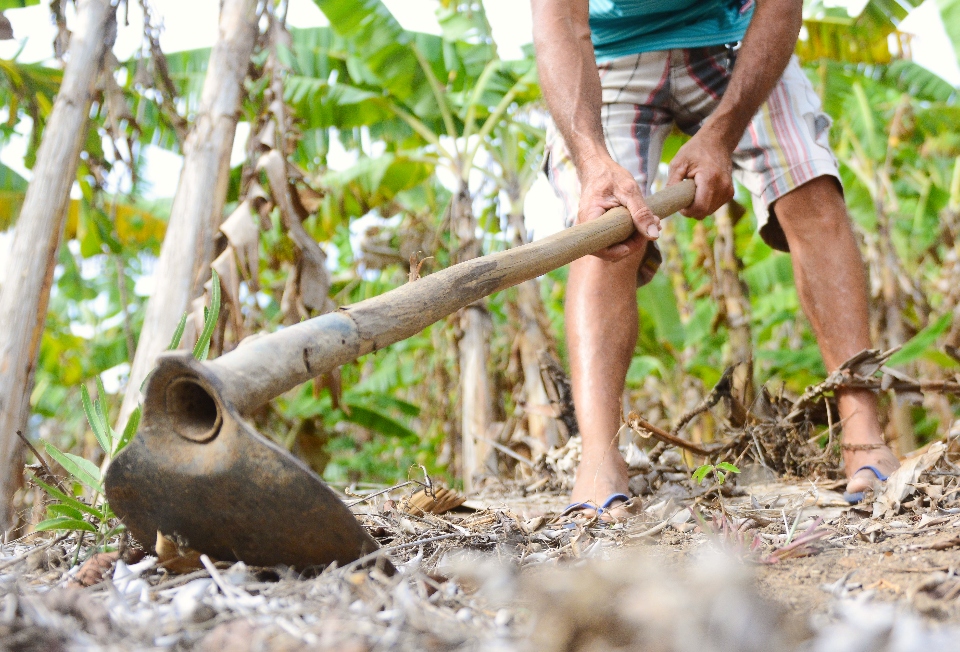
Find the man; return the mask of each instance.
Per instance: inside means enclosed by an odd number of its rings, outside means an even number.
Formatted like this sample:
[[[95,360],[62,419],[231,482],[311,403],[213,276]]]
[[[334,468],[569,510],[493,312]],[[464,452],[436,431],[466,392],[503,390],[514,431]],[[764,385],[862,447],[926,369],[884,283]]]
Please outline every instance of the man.
[[[567,225],[592,220],[619,204],[630,210],[637,230],[629,240],[571,264],[566,297],[566,325],[575,406],[584,450],[571,500],[586,512],[602,506],[613,517],[625,516],[628,475],[616,445],[625,377],[637,339],[636,287],[650,278],[661,260],[654,244],[662,227],[643,202],[660,160],[663,142],[674,124],[692,136],[671,161],[668,184],[692,177],[698,186],[694,202],[682,215],[702,220],[733,197],[732,174],[751,191],[763,238],[772,246],[791,253],[798,294],[829,371],[869,345],[867,279],[843,199],[836,162],[827,142],[830,121],[793,55],[801,21],[802,0],[736,0],[532,0],[534,37],[542,89],[557,130],[548,130],[547,173],[567,209]],[[898,467],[898,460],[883,441],[874,393],[862,390],[838,391],[848,495],[852,501]]]

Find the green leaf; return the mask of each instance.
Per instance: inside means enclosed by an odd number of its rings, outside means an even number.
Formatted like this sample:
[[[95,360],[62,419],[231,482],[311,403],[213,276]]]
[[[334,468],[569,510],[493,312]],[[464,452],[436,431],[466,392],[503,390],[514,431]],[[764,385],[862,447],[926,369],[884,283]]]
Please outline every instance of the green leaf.
[[[647,377],[653,373],[664,374],[665,370],[663,363],[653,356],[647,355],[639,355],[632,358],[627,374],[626,379],[628,384],[636,386],[641,386]]]
[[[107,436],[109,447],[103,449],[105,454],[109,455],[117,439],[117,434],[112,427],[108,419],[107,394],[100,376],[96,376],[96,381],[98,392],[98,399],[93,403],[100,418],[102,427]]]
[[[733,464],[728,462],[721,462],[716,465],[716,468],[721,469],[728,472],[737,474],[741,472],[739,468]]]
[[[117,442],[113,455],[117,454],[126,447],[136,434],[142,415],[142,406],[138,405],[131,414],[125,427],[122,435]]]
[[[31,480],[45,490],[49,495],[65,504],[99,519],[103,519],[104,514],[94,508],[48,484],[34,476]]]
[[[77,520],[69,517],[61,516],[60,517],[50,518],[40,522],[33,528],[37,531],[58,530],[66,530],[71,531],[80,530],[92,532],[97,532],[97,528],[91,524],[82,520]]]
[[[715,467],[710,464],[704,464],[696,469],[692,475],[693,480],[698,484],[702,482],[708,473],[714,471]]]
[[[677,349],[683,349],[685,337],[685,329],[681,320],[674,291],[666,274],[657,274],[651,282],[639,289],[638,294],[638,301],[642,308],[652,319],[658,339],[667,341]]]
[[[54,503],[47,506],[47,512],[52,517],[66,517],[83,522],[83,512],[76,508],[62,503]]]
[[[205,317],[203,329],[194,349],[193,354],[196,359],[200,361],[206,360],[209,353],[210,342],[219,317],[221,297],[221,291],[219,277],[215,270],[212,270],[211,289],[211,306]]]
[[[6,11],[6,10],[23,8],[39,4],[40,0],[0,0],[0,11]]]
[[[893,355],[887,363],[888,367],[906,364],[921,357],[952,324],[952,314],[948,313],[919,332],[905,344],[897,353]]]
[[[184,313],[181,318],[176,328],[167,350],[176,350],[179,346],[185,329],[187,317],[187,313]]]
[[[76,455],[62,452],[48,442],[43,442],[45,448],[48,454],[68,472],[74,478],[89,488],[97,492],[102,492],[99,468],[90,461]]]
[[[110,441],[101,421],[102,412],[99,408],[99,399],[96,404],[92,403],[86,387],[81,384],[81,399],[84,411],[88,422],[99,444],[106,452],[110,452]]]
[[[383,414],[364,406],[349,404],[350,413],[347,420],[385,435],[406,439],[417,440],[417,435],[403,424]]]

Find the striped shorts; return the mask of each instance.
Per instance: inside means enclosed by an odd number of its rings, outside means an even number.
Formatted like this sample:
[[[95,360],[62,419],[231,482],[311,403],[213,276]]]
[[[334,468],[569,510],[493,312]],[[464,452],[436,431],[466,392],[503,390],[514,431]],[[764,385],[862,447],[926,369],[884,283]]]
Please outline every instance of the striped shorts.
[[[645,195],[656,177],[665,140],[675,127],[692,136],[719,103],[731,76],[737,51],[725,45],[705,48],[658,51],[618,58],[598,65],[602,89],[601,119],[609,153],[618,163],[632,173]],[[780,80],[748,126],[733,155],[734,178],[752,193],[760,235],[773,248],[788,252],[787,240],[771,207],[778,198],[818,176],[829,175],[839,180],[838,164],[828,142],[831,119],[822,111],[819,99],[794,56]],[[577,217],[580,186],[574,166],[559,131],[549,122],[544,169],[564,208],[565,227],[573,225]],[[641,285],[650,280],[662,261],[657,247],[649,247],[637,279]]]

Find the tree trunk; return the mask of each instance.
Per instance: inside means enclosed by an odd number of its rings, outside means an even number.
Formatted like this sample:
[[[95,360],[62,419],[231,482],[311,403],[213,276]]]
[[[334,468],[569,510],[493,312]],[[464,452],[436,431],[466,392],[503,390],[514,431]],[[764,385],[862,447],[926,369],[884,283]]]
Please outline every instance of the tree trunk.
[[[493,413],[493,396],[491,379],[487,367],[490,355],[489,339],[492,328],[491,320],[482,300],[463,309],[460,315],[461,338],[458,344],[460,367],[462,477],[465,491],[470,493],[474,489],[476,476],[483,472],[491,449],[487,442]],[[459,246],[456,257],[458,263],[481,256],[481,243],[476,237],[477,222],[473,214],[472,201],[467,187],[463,185],[453,200],[451,218]]]
[[[488,464],[491,448],[486,440],[490,437],[490,426],[493,421],[493,402],[492,385],[487,367],[490,356],[489,340],[492,328],[492,318],[480,302],[463,308],[460,315],[460,323],[463,334],[459,344],[460,352],[460,384],[462,420],[462,459],[464,488],[466,492],[473,492],[477,477],[490,470]]]
[[[27,190],[17,224],[4,286],[0,292],[0,530],[11,527],[12,496],[22,481],[22,449],[16,431],[25,431],[29,412],[29,401],[58,250],[81,148],[85,140],[91,103],[106,52],[116,36],[115,11],[108,0],[84,0],[78,8],[77,25],[70,38],[69,56],[61,87],[45,129],[33,171],[33,178]]]
[[[191,300],[200,294],[212,256],[212,238],[220,223],[228,185],[229,159],[235,136],[238,115],[244,92],[243,86],[257,36],[257,0],[225,0],[222,4],[218,39],[212,50],[196,122],[184,145],[184,163],[155,274],[157,281],[156,290],[149,300],[121,411],[121,427],[141,399],[140,386],[155,363],[157,355],[167,348],[182,314],[188,310]]]
[[[882,202],[877,200],[877,241],[880,258],[879,264],[880,268],[883,330],[882,339],[885,348],[891,348],[903,345],[908,339],[903,317],[906,301],[897,279],[898,273],[904,272],[892,240],[890,219]],[[891,391],[890,419],[889,428],[893,431],[888,434],[887,441],[896,442],[897,449],[901,455],[916,449],[916,439],[908,399]]]
[[[745,286],[740,277],[741,264],[736,254],[734,229],[736,218],[733,211],[743,208],[729,202],[715,213],[717,231],[714,243],[714,250],[716,282],[715,287],[716,297],[727,322],[729,337],[728,351],[725,362],[737,366],[734,375],[734,390],[743,405],[750,406],[754,398],[752,344],[750,324],[751,309]]]
[[[517,286],[517,305],[520,321],[520,353],[522,369],[525,401],[528,408],[534,408],[526,410],[527,429],[530,437],[541,444],[544,452],[562,443],[556,418],[536,409],[548,410],[553,406],[542,378],[540,360],[541,353],[553,356],[550,343],[541,326],[538,317],[538,309],[543,309],[538,280],[530,280]]]
[[[541,323],[544,308],[540,293],[539,280],[533,279],[518,285],[516,303],[519,316],[519,346],[523,380],[523,392],[527,409],[525,414],[528,434],[533,441],[539,442],[543,450],[534,453],[544,452],[562,443],[557,418],[543,412],[553,406],[541,373],[540,355],[556,356],[552,344]],[[517,182],[507,188],[511,209],[508,220],[514,231],[513,246],[521,246],[527,242],[523,211],[524,198]]]

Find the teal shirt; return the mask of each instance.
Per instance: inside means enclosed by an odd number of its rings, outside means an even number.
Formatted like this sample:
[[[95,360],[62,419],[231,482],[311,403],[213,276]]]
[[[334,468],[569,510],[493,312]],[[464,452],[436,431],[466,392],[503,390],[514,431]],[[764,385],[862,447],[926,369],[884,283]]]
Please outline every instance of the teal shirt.
[[[590,24],[597,61],[600,62],[648,51],[713,46],[739,41],[743,38],[753,13],[754,0],[589,0]]]

